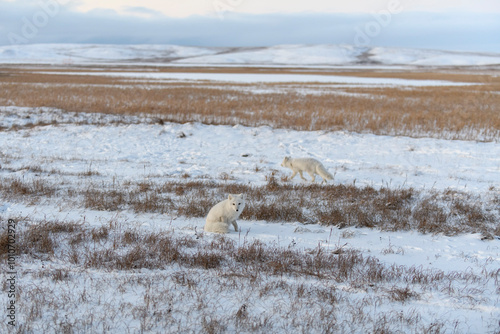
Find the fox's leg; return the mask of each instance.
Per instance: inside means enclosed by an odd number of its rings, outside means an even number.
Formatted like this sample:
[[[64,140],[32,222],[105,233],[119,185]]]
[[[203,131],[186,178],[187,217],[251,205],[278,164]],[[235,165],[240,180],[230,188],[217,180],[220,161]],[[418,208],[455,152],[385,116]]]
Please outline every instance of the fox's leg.
[[[302,180],[306,181],[308,180],[303,177],[303,174],[302,170],[299,170],[299,173]]]
[[[317,171],[315,171],[318,176],[321,177],[322,180],[321,184],[326,183],[326,179],[325,178],[322,174]]]
[[[293,173],[291,177],[289,178],[292,179],[296,176],[297,172],[298,171],[293,171]]]
[[[314,183],[315,181],[315,173],[313,172],[309,172],[307,173],[311,176],[312,180],[311,178],[311,183]]]

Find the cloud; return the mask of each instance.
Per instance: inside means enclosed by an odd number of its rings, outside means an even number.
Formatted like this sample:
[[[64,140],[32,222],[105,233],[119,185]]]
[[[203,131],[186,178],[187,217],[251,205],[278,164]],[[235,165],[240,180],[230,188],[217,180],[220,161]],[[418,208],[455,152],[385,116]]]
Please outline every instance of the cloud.
[[[132,7],[123,7],[124,14],[125,13],[131,15],[136,15],[136,16],[149,18],[160,17],[164,15],[160,12],[149,8],[143,7],[139,7],[136,6]]]
[[[16,43],[84,43],[129,44],[170,44],[212,46],[265,46],[279,44],[352,44],[361,43],[367,46],[383,46],[429,48],[456,50],[500,52],[500,41],[497,36],[500,29],[500,14],[494,14],[453,12],[443,13],[413,12],[403,12],[384,17],[370,14],[336,13],[324,13],[264,14],[258,15],[227,12],[222,17],[194,16],[183,18],[171,18],[151,9],[142,7],[127,7],[124,12],[119,13],[113,10],[95,10],[84,13],[76,11],[67,6],[57,5],[56,0],[24,1],[9,2],[0,0],[0,45]]]

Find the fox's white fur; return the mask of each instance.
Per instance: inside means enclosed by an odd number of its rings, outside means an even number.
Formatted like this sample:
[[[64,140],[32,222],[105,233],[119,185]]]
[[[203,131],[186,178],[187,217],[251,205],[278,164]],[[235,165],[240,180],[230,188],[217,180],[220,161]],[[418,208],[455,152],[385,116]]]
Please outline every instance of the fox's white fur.
[[[297,158],[285,157],[281,165],[282,167],[286,167],[292,169],[293,173],[290,179],[293,179],[298,172],[302,180],[307,181],[303,176],[304,171],[308,173],[312,178],[311,182],[315,182],[315,174],[317,174],[323,179],[322,183],[326,183],[328,179],[329,180],[333,180],[333,176],[328,172],[321,162],[315,159],[311,158]]]
[[[224,233],[228,233],[230,225],[232,224],[235,230],[238,231],[238,226],[236,222],[243,210],[245,206],[245,195],[243,194],[233,195],[235,194],[229,194],[228,198],[212,207],[207,216],[204,231],[209,232]]]

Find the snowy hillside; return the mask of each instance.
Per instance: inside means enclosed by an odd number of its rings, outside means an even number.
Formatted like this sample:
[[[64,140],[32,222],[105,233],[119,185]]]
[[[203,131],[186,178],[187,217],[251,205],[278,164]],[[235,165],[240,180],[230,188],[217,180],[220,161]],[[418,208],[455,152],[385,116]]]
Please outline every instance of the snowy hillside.
[[[103,45],[69,44],[37,44],[33,45],[18,45],[0,46],[0,63],[9,64],[77,64],[100,63],[146,63],[163,64],[173,66],[187,65],[198,66],[208,64],[212,65],[281,66],[388,66],[400,65],[423,66],[473,66],[496,65],[500,64],[500,54],[492,53],[480,53],[411,49],[376,47],[360,47],[349,45],[280,45],[268,47],[213,48],[207,47],[193,47],[170,45]]]
[[[157,61],[168,62],[178,59],[214,54],[216,50],[208,48],[189,47],[170,45],[103,45],[69,44],[35,44],[31,45],[0,46],[0,63],[9,63],[14,64],[27,63],[58,64],[102,63],[121,62],[135,62],[140,61],[153,62]]]

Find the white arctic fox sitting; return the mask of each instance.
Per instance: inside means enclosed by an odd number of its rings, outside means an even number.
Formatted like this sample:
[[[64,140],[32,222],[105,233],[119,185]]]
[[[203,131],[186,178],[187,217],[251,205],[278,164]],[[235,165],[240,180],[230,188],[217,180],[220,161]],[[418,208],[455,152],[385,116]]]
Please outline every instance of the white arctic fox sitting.
[[[317,174],[323,179],[322,183],[326,183],[328,179],[329,180],[333,180],[333,176],[327,171],[321,162],[315,159],[311,158],[295,158],[285,157],[281,165],[282,167],[286,167],[292,169],[293,173],[290,179],[293,179],[298,172],[302,180],[307,181],[303,176],[303,171],[307,172],[312,178],[311,182],[315,182],[315,174]]]
[[[238,231],[238,227],[236,220],[242,212],[245,205],[245,195],[241,194],[235,195],[229,194],[228,199],[225,200],[217,204],[210,210],[206,219],[206,223],[204,227],[204,231],[209,232],[224,233],[228,233],[230,224],[232,224],[235,230]]]

